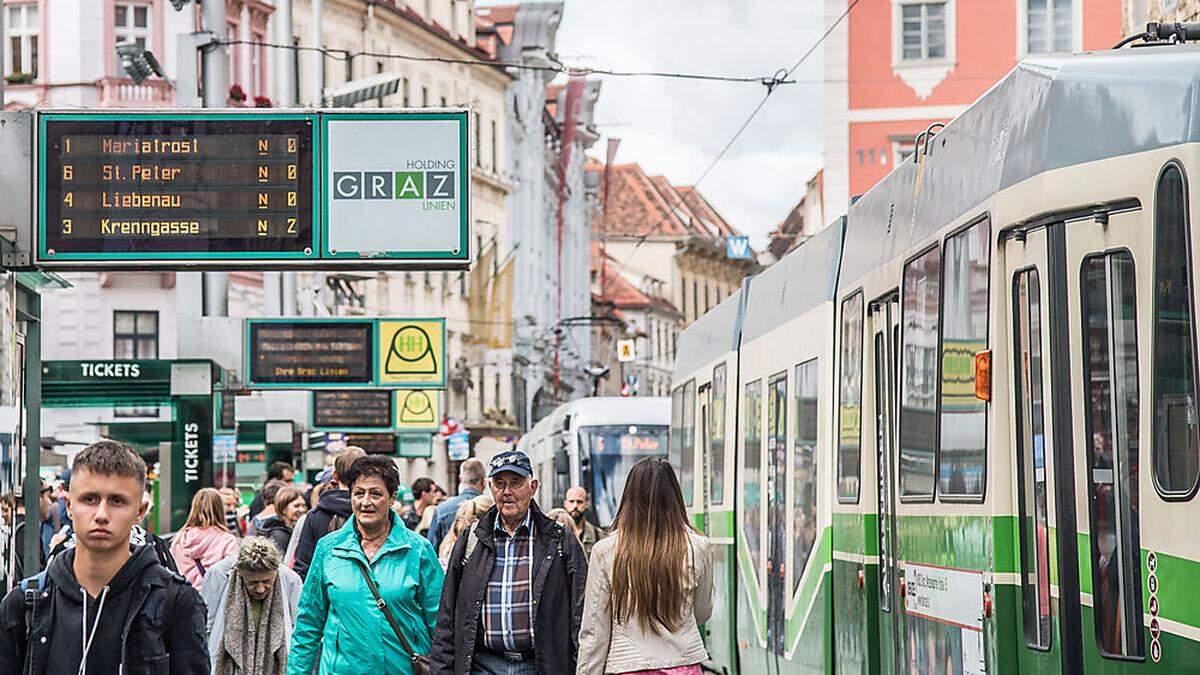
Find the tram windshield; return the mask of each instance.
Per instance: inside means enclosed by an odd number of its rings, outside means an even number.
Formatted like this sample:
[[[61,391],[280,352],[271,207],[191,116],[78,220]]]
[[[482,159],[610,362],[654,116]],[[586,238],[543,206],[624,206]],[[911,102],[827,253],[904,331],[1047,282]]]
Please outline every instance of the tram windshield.
[[[579,431],[581,457],[590,457],[590,468],[583,480],[590,485],[592,505],[599,525],[604,527],[610,526],[618,508],[628,473],[635,462],[647,456],[666,456],[668,444],[668,425],[600,425],[581,427]]]

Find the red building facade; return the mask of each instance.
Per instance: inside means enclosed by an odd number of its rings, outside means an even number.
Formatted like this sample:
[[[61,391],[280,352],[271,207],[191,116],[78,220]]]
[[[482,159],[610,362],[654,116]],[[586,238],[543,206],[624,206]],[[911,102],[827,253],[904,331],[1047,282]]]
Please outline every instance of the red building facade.
[[[1108,49],[1123,36],[1122,0],[860,0],[825,43],[825,211],[831,217],[844,213],[851,196],[864,193],[913,152],[913,138],[935,122],[945,122],[960,113],[1022,59],[1037,55]],[[843,14],[852,0],[825,0],[826,26]]]

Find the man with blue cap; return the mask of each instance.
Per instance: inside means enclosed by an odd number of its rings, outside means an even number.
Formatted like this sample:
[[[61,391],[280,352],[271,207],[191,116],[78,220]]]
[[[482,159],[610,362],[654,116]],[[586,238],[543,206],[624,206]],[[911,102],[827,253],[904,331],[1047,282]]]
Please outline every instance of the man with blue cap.
[[[488,477],[495,504],[455,545],[448,563],[431,656],[432,673],[447,675],[520,675],[574,673],[587,572],[587,559],[577,538],[558,523],[544,515],[533,500],[538,484],[527,455],[514,449],[498,454],[488,463]]]

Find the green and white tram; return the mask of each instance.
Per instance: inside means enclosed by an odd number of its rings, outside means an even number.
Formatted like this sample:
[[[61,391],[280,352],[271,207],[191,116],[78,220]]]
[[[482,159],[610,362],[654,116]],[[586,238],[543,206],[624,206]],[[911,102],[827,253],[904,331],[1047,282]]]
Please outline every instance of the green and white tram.
[[[1193,253],[1200,242],[1190,181],[1200,174],[1200,49],[1165,46],[1024,61],[946,128],[921,135],[916,155],[851,206],[848,214],[759,275],[680,336],[673,395],[671,445],[696,521],[718,543],[718,610],[706,626],[713,668],[731,673],[1200,673],[1200,508],[1200,411],[1197,407],[1197,278]]]

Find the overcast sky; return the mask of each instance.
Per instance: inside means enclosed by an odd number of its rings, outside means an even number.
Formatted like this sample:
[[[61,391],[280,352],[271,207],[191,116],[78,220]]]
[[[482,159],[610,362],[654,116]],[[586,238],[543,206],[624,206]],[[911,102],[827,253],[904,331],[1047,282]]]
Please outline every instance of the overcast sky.
[[[792,66],[823,32],[820,0],[814,0],[565,0],[564,17],[558,33],[557,50],[563,63],[621,70],[664,70],[740,76],[767,76]],[[744,84],[605,77],[596,113],[601,134],[622,139],[616,161],[640,163],[649,174],[664,174],[673,184],[690,185],[697,179],[762,98],[766,89],[760,84]],[[800,82],[779,88],[737,142],[699,188],[732,225],[751,236],[756,249],[765,246],[768,234],[802,195],[804,184],[821,165],[821,54],[819,49],[792,76]],[[605,142],[603,138],[590,150],[593,156],[603,159]]]

